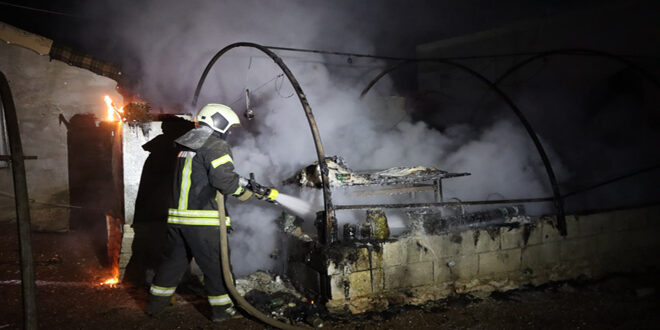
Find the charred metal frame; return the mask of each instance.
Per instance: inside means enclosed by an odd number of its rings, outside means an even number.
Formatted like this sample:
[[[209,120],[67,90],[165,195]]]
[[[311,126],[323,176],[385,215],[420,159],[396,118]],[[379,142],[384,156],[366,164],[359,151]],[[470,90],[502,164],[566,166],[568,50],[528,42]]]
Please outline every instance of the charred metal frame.
[[[0,71],[0,94],[10,148],[10,156],[14,185],[20,252],[22,284],[24,329],[37,329],[37,313],[35,291],[35,276],[31,238],[31,232],[29,202],[24,161],[26,157],[24,157],[20,135],[17,115],[10,87],[4,73]]]
[[[439,202],[425,203],[404,203],[382,204],[359,204],[339,205],[335,205],[335,210],[362,209],[386,209],[409,208],[419,208],[440,207],[451,206],[474,205],[484,205],[503,204],[526,203],[549,202],[554,201],[553,197],[546,197],[544,198],[512,199],[498,200],[474,201]]]

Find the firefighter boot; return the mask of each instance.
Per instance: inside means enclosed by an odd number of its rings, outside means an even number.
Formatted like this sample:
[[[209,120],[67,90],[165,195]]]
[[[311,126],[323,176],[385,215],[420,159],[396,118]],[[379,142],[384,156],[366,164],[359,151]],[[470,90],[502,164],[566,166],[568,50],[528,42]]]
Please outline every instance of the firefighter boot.
[[[211,319],[214,323],[218,323],[231,318],[238,313],[233,305],[228,305],[230,306],[212,306],[211,309],[212,315]]]
[[[150,317],[157,318],[160,316],[167,306],[168,307],[171,303],[171,297],[167,296],[157,296],[150,294],[147,303],[146,312]]]

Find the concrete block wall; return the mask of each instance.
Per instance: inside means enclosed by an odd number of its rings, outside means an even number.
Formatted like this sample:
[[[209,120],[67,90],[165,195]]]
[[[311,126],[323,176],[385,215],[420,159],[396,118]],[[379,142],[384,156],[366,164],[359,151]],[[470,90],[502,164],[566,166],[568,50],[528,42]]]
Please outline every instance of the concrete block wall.
[[[660,257],[656,254],[660,247],[660,205],[642,208],[582,215],[567,216],[568,236],[561,236],[556,228],[556,219],[552,217],[535,218],[525,223],[517,223],[515,228],[477,229],[439,235],[416,235],[382,243],[369,247],[357,247],[356,257],[336,263],[331,262],[327,271],[330,277],[332,298],[327,305],[330,311],[358,313],[400,304],[419,304],[457,294],[467,293],[478,296],[487,296],[493,291],[506,291],[526,285],[539,285],[552,281],[567,280],[583,276],[597,278],[609,273],[641,271],[660,265]]]

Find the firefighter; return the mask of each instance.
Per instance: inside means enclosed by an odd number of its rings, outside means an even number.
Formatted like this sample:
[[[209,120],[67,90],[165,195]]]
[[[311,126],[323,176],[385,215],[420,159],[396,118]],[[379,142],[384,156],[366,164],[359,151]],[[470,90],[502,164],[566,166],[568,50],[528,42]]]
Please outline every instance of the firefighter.
[[[230,148],[225,139],[232,127],[240,125],[239,118],[230,107],[219,104],[208,104],[201,109],[195,119],[196,127],[175,141],[183,149],[178,153],[173,194],[167,218],[168,242],[162,263],[159,267],[151,285],[147,307],[147,315],[156,316],[168,305],[176,287],[193,257],[204,274],[204,282],[212,312],[211,319],[216,323],[235,315],[236,311],[230,298],[222,278],[220,258],[219,235],[219,213],[216,198],[217,191],[226,196],[231,195],[242,201],[248,200],[253,194],[235,172]],[[272,202],[275,196],[256,195]],[[230,226],[230,219],[227,215],[226,224]]]

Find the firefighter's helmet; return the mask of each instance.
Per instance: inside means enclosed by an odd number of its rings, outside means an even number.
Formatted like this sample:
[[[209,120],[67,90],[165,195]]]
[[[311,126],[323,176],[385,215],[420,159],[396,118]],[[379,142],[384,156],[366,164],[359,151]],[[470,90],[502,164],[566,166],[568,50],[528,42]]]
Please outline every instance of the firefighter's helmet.
[[[206,124],[214,130],[220,133],[225,134],[232,126],[240,126],[240,120],[236,113],[229,107],[225,105],[211,103],[203,107],[198,113],[195,119],[196,122]]]

